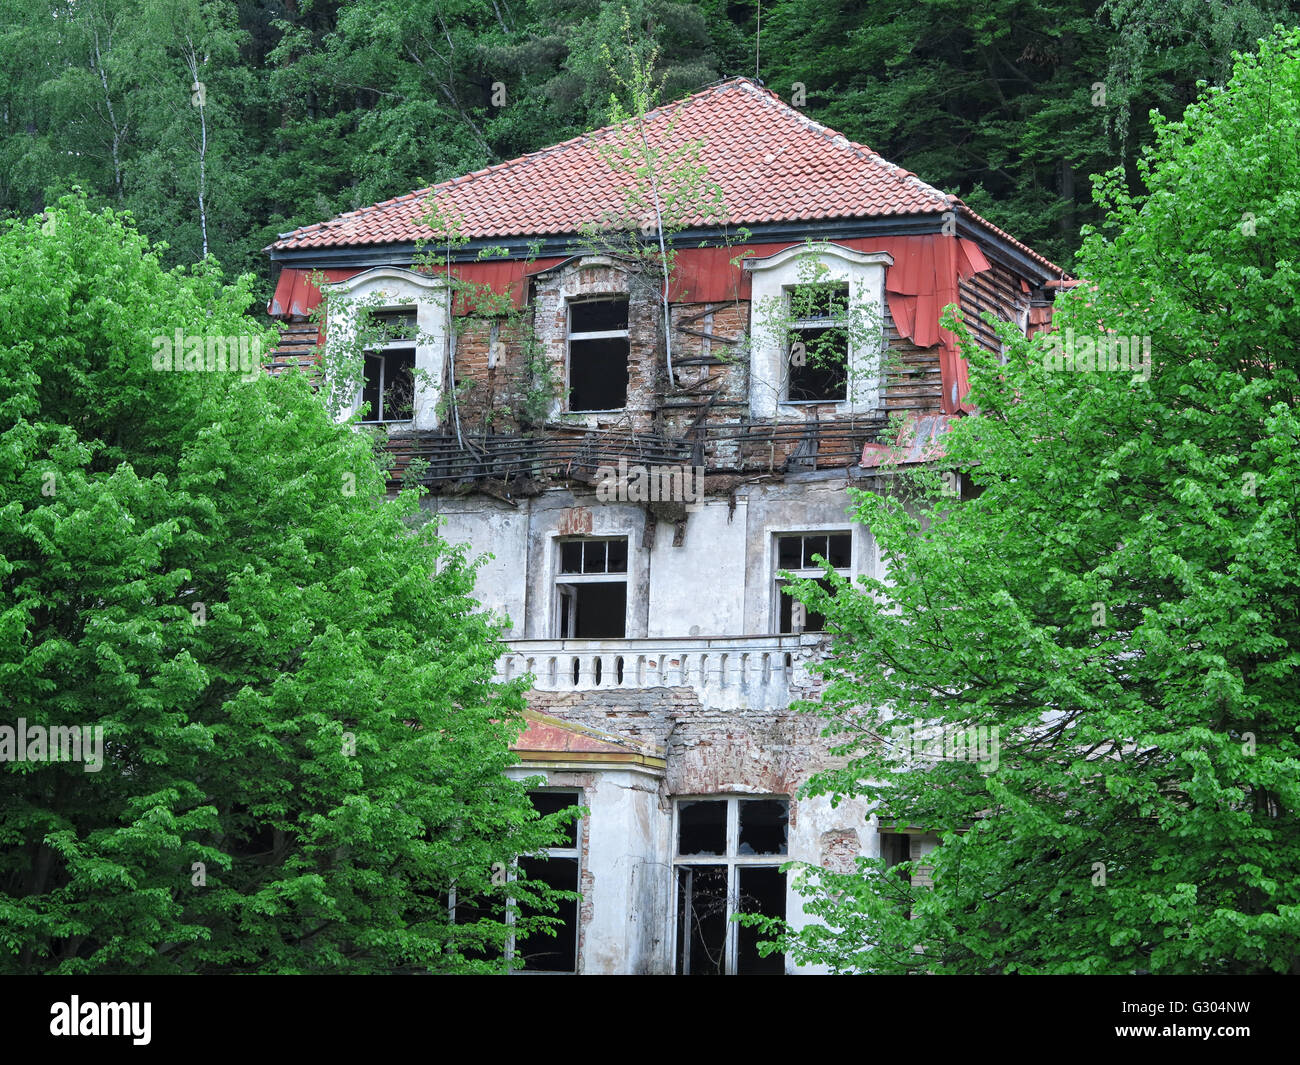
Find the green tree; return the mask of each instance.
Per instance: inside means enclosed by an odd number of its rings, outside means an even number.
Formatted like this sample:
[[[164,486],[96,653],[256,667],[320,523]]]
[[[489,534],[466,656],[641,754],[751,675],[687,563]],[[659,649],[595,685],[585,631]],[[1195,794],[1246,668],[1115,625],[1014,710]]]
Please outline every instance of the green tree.
[[[1055,334],[1026,341],[1007,327],[1005,365],[965,337],[978,415],[960,420],[946,439],[947,460],[976,483],[960,502],[941,494],[933,471],[891,498],[858,495],[858,515],[873,531],[890,575],[829,597],[810,584],[799,591],[840,630],[823,712],[848,761],[816,782],[820,791],[866,798],[883,822],[940,836],[928,890],[871,859],[850,875],[808,870],[802,881],[823,924],[784,939],[798,959],[872,972],[1237,973],[1300,971],[1300,362],[1300,281],[1294,259],[1300,165],[1291,133],[1300,121],[1300,34],[1292,31],[1262,42],[1258,54],[1240,58],[1227,89],[1207,91],[1179,123],[1156,120],[1157,143],[1140,165],[1147,194],[1134,196],[1115,172],[1100,182],[1107,229],[1090,234],[1080,256],[1087,281],[1059,303]],[[949,737],[996,729],[997,759],[969,760],[913,742],[922,723]],[[1132,339],[1105,354],[1106,372],[1092,367],[1116,337]]]
[[[214,262],[169,271],[121,217],[66,196],[45,220],[7,223],[0,235],[0,729],[0,857],[0,972],[98,973],[459,971],[500,967],[507,910],[547,908],[548,893],[504,874],[513,858],[553,843],[558,826],[532,814],[522,783],[506,778],[523,702],[519,687],[492,684],[500,625],[472,600],[474,566],[415,518],[415,493],[389,500],[368,436],[334,423],[302,374],[270,379],[255,362],[256,344],[272,342],[247,319],[251,278],[227,285]],[[14,737],[22,726],[103,728],[102,764],[17,759]],[[237,344],[236,372],[218,368],[216,340]],[[462,923],[448,923],[448,893],[454,890]],[[518,931],[551,919],[520,916]]]

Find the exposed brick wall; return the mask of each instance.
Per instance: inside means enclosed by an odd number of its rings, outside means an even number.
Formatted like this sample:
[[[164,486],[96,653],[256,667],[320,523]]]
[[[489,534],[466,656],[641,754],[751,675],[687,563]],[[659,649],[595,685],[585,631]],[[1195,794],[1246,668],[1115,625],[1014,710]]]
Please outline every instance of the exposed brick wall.
[[[605,294],[629,296],[629,379],[626,411],[600,416],[569,416],[562,420],[681,437],[706,409],[709,426],[749,424],[748,338],[750,311],[749,301],[674,304],[671,308],[675,380],[668,382],[656,280],[616,259],[588,256],[533,277],[525,318],[552,373],[557,401],[565,387],[568,300]],[[473,386],[458,399],[462,428],[509,434],[525,428],[519,417],[524,398],[536,385],[526,367],[525,333],[499,320],[496,359],[490,359],[492,320],[484,317],[457,317],[456,379]],[[884,331],[889,353],[881,405],[886,412],[939,412],[942,392],[938,348],[922,349],[900,336],[885,304]],[[1007,267],[996,263],[959,284],[960,304],[981,346],[996,351],[997,336],[979,317],[983,311],[1014,321],[1030,304],[1019,277]],[[273,368],[315,360],[310,325],[294,322],[273,359]],[[834,404],[806,407],[807,420],[824,424],[836,420]],[[770,459],[779,468],[799,444],[780,441]]]
[[[857,858],[861,853],[861,840],[855,828],[840,828],[821,833],[819,840],[819,849],[822,867],[838,873],[849,873],[855,868]]]
[[[531,709],[582,725],[606,730],[664,751],[668,768],[659,797],[665,810],[672,796],[686,794],[739,793],[794,795],[809,775],[826,762],[830,746],[819,734],[823,725],[819,718],[785,709],[754,710],[714,709],[702,705],[694,690],[686,687],[527,693]]]
[[[532,302],[533,321],[537,339],[556,379],[565,382],[567,351],[568,303],[575,299],[597,296],[626,296],[629,301],[629,345],[627,403],[625,411],[598,415],[572,415],[565,419],[600,427],[623,427],[645,432],[652,431],[659,380],[661,343],[660,310],[653,290],[644,278],[611,261],[609,265],[582,265],[594,261],[598,263],[605,257],[590,257],[555,269],[539,276],[533,281]]]
[[[569,427],[549,435],[550,447],[586,447],[582,433],[589,429],[612,431],[604,440],[635,437],[681,442],[690,454],[690,430],[703,418],[708,430],[706,466],[715,474],[708,491],[725,490],[728,476],[781,475],[787,470],[832,469],[856,466],[864,443],[882,438],[890,414],[939,412],[942,388],[938,348],[921,349],[900,336],[886,305],[883,329],[888,350],[880,409],[852,416],[837,414],[834,404],[804,406],[804,422],[757,422],[750,418],[748,345],[751,307],[747,300],[672,305],[674,380],[668,381],[657,279],[613,257],[591,256],[572,260],[531,278],[522,321],[513,325],[504,318],[494,320],[478,314],[457,317],[454,367],[460,430],[474,441],[512,440],[550,420]],[[629,372],[626,409],[606,414],[565,413],[568,301],[600,295],[629,297]],[[423,477],[443,490],[461,490],[463,479],[535,477],[527,468],[507,466],[507,473],[484,472],[473,454],[466,454],[460,468],[444,400],[437,453],[452,455],[452,464],[431,463]],[[1015,275],[997,265],[963,284],[961,297],[968,312],[986,306],[1013,313],[1025,299]],[[398,431],[389,443],[396,462],[389,481],[397,485],[415,444]],[[309,347],[305,330],[286,344],[279,363],[301,360]],[[568,457],[552,462],[539,477],[566,476]],[[529,354],[547,368],[550,382],[539,380],[529,366]]]
[[[458,387],[458,403],[462,428],[478,432],[515,432],[521,428],[520,415],[525,393],[533,385],[526,367],[526,352],[522,341],[526,331],[522,326],[502,320],[466,317],[458,319],[455,355],[455,376]],[[494,360],[492,340],[495,323],[497,339]]]

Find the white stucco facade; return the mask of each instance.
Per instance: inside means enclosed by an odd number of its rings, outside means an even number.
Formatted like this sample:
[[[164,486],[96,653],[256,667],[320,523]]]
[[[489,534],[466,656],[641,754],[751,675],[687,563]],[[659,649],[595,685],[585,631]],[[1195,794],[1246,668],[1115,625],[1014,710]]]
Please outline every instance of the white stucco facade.
[[[847,479],[815,476],[741,487],[733,500],[711,497],[688,514],[683,528],[660,523],[647,539],[647,509],[633,503],[599,503],[592,492],[558,487],[512,505],[483,498],[428,498],[424,504],[441,518],[443,536],[488,559],[478,572],[478,594],[485,606],[510,618],[510,653],[501,659],[500,680],[532,675],[531,707],[578,728],[618,740],[608,753],[530,753],[515,774],[540,780],[547,789],[575,789],[587,811],[580,836],[582,900],[575,972],[672,974],[681,964],[676,813],[682,800],[774,797],[789,804],[785,850],[762,863],[805,862],[815,867],[851,868],[854,857],[881,855],[878,834],[862,802],[798,796],[800,785],[826,762],[816,719],[793,712],[790,703],[815,691],[810,665],[825,649],[824,636],[777,632],[776,536],[795,533],[847,533],[852,536],[851,576],[878,572],[876,547],[868,530],[851,522]],[[560,543],[569,539],[626,537],[627,628],[623,638],[565,639],[555,631]],[[782,913],[796,929],[808,921],[791,875],[786,877]]]

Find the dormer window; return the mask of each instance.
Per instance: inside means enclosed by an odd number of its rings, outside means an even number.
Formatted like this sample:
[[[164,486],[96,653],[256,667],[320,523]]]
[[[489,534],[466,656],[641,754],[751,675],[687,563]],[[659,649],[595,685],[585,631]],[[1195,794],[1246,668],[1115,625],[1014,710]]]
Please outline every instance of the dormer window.
[[[569,304],[567,384],[569,400],[567,409],[572,412],[591,412],[623,410],[627,401],[629,347],[629,301],[625,298],[585,300]]]
[[[322,286],[331,299],[328,342],[347,366],[328,385],[339,421],[353,416],[364,402],[367,409],[360,420],[369,424],[384,424],[399,430],[437,428],[439,388],[445,377],[450,327],[448,286],[444,278],[403,268],[378,266],[347,279]]]
[[[416,337],[418,332],[416,308],[401,308],[368,312],[368,322],[376,337],[364,353],[364,373],[361,399],[368,409],[361,421],[368,423],[380,423],[412,420],[415,390]]]
[[[805,419],[807,404],[833,405],[835,414],[867,413],[879,409],[884,339],[884,278],[894,259],[886,252],[863,252],[825,241],[789,247],[767,257],[746,259],[744,267],[751,277],[750,415],[756,419]]]

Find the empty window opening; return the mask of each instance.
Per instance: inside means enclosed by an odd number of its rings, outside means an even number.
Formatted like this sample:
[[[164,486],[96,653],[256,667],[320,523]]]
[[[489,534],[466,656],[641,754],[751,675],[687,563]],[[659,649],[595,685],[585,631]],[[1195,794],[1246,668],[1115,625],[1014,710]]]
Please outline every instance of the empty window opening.
[[[844,325],[848,311],[849,286],[843,283],[819,283],[793,287],[790,293],[790,341],[786,359],[787,373],[786,402],[838,402],[847,399],[849,335]]]
[[[771,799],[739,800],[740,823],[737,853],[742,856],[755,855],[785,855],[787,848],[788,818],[788,804],[785,800]]]
[[[902,863],[910,860],[910,837],[905,833],[890,832],[881,834],[881,855],[889,869],[894,870]],[[903,872],[898,870],[899,876]]]
[[[934,839],[918,832],[902,832],[882,829],[880,833],[880,851],[886,867],[907,884],[914,886],[927,886],[931,884],[932,866],[921,864],[922,859],[934,848]],[[911,919],[912,911],[909,906],[906,910],[906,916]],[[907,867],[902,863],[911,863]]]
[[[521,903],[520,914],[525,917],[541,913],[560,919],[560,924],[552,926],[555,936],[540,933],[530,936],[519,936],[514,938],[513,953],[517,964],[522,963],[523,971],[576,973],[579,912],[577,900],[560,902],[558,912],[542,911]],[[578,892],[580,884],[580,866],[578,826],[576,821],[569,824],[560,845],[548,849],[544,854],[521,858],[517,864],[527,879],[544,883],[553,889]],[[579,805],[579,795],[573,792],[533,791],[528,796],[538,813],[545,816]]]
[[[568,362],[569,410],[574,412],[618,410],[626,408],[628,377],[629,342],[627,298],[576,302],[569,305]]]
[[[513,954],[516,962],[524,971],[534,971],[572,973],[576,971],[578,923],[577,900],[560,901],[558,911],[543,911],[521,903],[520,916],[527,917],[542,914],[560,919],[561,923],[552,927],[557,934],[553,937],[540,932],[530,936],[515,937]],[[521,858],[518,864],[528,880],[542,882],[554,889],[575,892],[579,890],[579,862],[577,857],[554,854],[544,858]]]
[[[777,866],[740,866],[736,868],[737,882],[737,912],[761,914],[767,916],[780,916],[784,914],[786,897],[785,877]],[[737,926],[736,973],[744,975],[781,975],[784,971],[784,955],[775,952],[765,957],[760,956],[758,944],[767,937],[754,927]]]
[[[417,335],[416,310],[412,308],[371,311],[367,316],[368,329],[376,334],[364,353],[361,401],[368,408],[361,421],[371,423],[411,420],[413,416],[415,389],[415,340]]]
[[[466,957],[483,960],[511,956],[513,968],[539,972],[576,973],[579,911],[576,899],[560,902],[558,910],[545,910],[520,901],[519,917],[529,917],[541,914],[559,921],[551,927],[556,934],[515,935],[516,918],[499,898],[489,901],[469,898],[452,890],[449,901],[452,924],[469,924],[485,918],[504,924],[506,934],[501,944],[463,949]],[[568,823],[557,844],[536,855],[521,857],[512,863],[509,876],[513,881],[521,871],[524,878],[557,890],[578,892],[580,882],[579,821],[575,819]],[[527,793],[534,808],[542,817],[580,805],[577,792],[540,790]]]
[[[625,538],[591,538],[559,541],[559,576],[557,580],[556,613],[557,635],[561,638],[596,639],[622,639],[626,633],[628,544]]]
[[[834,585],[825,576],[816,558],[821,557],[831,564],[837,574],[846,578],[851,577],[852,537],[846,530],[825,533],[777,535],[776,566],[777,571],[790,571],[794,577],[813,580],[827,592],[834,592]],[[777,632],[784,634],[826,631],[825,615],[810,610],[793,598],[787,587],[789,581],[776,577]]]
[[[724,865],[686,865],[677,868],[678,944],[678,960],[677,971],[679,975],[724,975],[726,971],[726,946],[729,912],[727,889],[728,883],[728,868]]]
[[[756,913],[778,918],[786,914],[786,879],[779,866],[787,852],[789,802],[782,798],[681,799],[677,804],[677,837],[674,861],[676,921],[676,971],[680,974],[783,974],[785,957],[779,952],[760,958],[758,944],[765,937],[755,929],[744,928],[731,919],[737,913]]]

